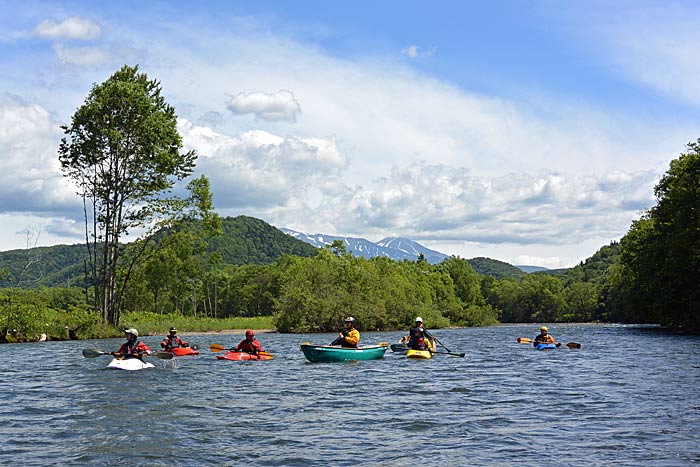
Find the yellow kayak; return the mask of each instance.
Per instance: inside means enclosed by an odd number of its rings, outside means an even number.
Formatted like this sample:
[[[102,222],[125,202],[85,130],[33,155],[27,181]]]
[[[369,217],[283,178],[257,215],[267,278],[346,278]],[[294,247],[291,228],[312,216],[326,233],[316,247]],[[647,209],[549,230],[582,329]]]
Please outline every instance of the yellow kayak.
[[[427,340],[428,345],[428,349],[424,350],[413,349],[409,349],[406,354],[406,358],[419,359],[431,359],[433,355],[433,352],[436,347],[435,339],[431,340]]]

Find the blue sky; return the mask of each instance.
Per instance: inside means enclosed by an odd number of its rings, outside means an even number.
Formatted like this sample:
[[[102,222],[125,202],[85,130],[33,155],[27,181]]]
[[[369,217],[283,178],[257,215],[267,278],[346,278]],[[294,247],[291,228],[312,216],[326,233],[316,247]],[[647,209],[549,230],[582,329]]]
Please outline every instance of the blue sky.
[[[416,1],[350,2],[305,1],[131,2],[1,2],[0,46],[0,250],[82,241],[81,204],[58,168],[57,151],[61,130],[95,83],[101,83],[124,64],[135,65],[162,84],[167,101],[176,108],[185,147],[199,152],[198,171],[210,177],[217,211],[224,216],[251,215],[274,225],[310,233],[357,236],[376,241],[388,236],[405,236],[441,252],[467,258],[485,256],[513,263],[567,268],[591,256],[600,247],[621,238],[643,211],[654,205],[653,187],[687,143],[700,137],[699,11],[695,2]]]

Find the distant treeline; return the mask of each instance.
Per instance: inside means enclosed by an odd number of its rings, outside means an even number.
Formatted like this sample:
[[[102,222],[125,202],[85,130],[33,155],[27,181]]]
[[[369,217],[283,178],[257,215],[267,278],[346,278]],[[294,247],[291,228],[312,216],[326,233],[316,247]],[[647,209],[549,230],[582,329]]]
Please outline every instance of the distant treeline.
[[[146,311],[157,314],[189,316],[198,318],[271,317],[278,330],[284,332],[324,332],[337,330],[345,316],[355,316],[360,330],[390,330],[407,328],[419,314],[430,327],[491,325],[498,322],[567,321],[587,321],[605,319],[605,310],[598,301],[602,283],[577,281],[571,278],[540,273],[527,275],[523,279],[505,278],[500,280],[477,274],[467,260],[452,256],[436,266],[424,261],[396,261],[381,257],[366,259],[346,254],[340,244],[309,257],[285,255],[271,265],[228,265],[208,270],[195,268],[186,261],[160,261],[156,258],[137,273],[125,300],[125,312]],[[46,334],[63,338],[71,328],[79,336],[104,335],[105,331],[97,314],[90,312],[83,288],[42,287],[33,289],[3,289],[0,296],[5,329],[16,329],[26,337]],[[591,272],[609,257],[602,253],[575,269],[571,273],[599,277]],[[619,249],[619,244],[601,250]]]

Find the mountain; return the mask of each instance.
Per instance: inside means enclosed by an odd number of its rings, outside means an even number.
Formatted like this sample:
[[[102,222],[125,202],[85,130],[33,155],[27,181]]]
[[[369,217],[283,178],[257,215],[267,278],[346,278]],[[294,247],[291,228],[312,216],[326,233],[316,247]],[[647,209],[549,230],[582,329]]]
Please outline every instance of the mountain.
[[[614,241],[607,245],[602,247],[592,256],[573,268],[567,269],[562,271],[562,276],[566,283],[579,282],[590,282],[602,284],[606,281],[610,268],[613,264],[621,262],[622,248],[620,243]]]
[[[430,264],[438,264],[449,256],[429,249],[410,239],[398,237],[387,237],[375,243],[363,238],[344,237],[321,234],[310,235],[284,228],[278,229],[261,220],[245,216],[222,218],[223,235],[209,241],[209,252],[218,252],[224,264],[242,265],[247,264],[271,264],[285,254],[307,257],[315,255],[317,248],[324,248],[341,239],[347,251],[357,256],[367,257],[382,256],[399,261],[404,260],[415,261],[421,253]],[[79,284],[84,275],[85,244],[76,244],[33,248],[0,252],[0,287],[13,287],[66,286]],[[478,274],[501,279],[505,277],[522,278],[527,274],[522,269],[504,262],[487,258],[474,258],[467,260]],[[602,273],[598,270],[604,268],[618,252],[615,244],[593,257],[573,270],[543,270],[548,274],[560,274],[564,272],[575,277],[590,278]],[[184,226],[196,231],[198,226]],[[166,230],[161,235],[169,235]]]
[[[515,265],[515,267],[527,273],[539,272],[543,272],[548,271],[550,269],[538,266],[519,265]]]
[[[363,238],[348,237],[323,234],[309,234],[285,228],[280,228],[281,231],[297,239],[305,242],[317,248],[324,248],[330,245],[336,240],[342,241],[347,252],[359,257],[371,258],[378,256],[384,256],[397,261],[406,260],[415,261],[421,253],[430,264],[437,264],[444,260],[448,255],[429,249],[412,240],[399,237],[387,237],[375,243]]]
[[[85,245],[80,244],[72,245],[57,245],[49,247],[38,247],[27,249],[22,249],[0,252],[0,287],[16,287],[25,288],[45,286],[68,286],[73,285],[75,281],[83,277],[84,271]]]
[[[269,264],[276,261],[285,254],[307,257],[316,255],[316,249],[306,243],[290,237],[264,221],[256,218],[244,216],[238,216],[234,218],[228,217],[222,219],[223,235],[209,240],[208,252],[218,252],[221,256],[224,263],[237,265],[252,264]]]
[[[286,235],[276,228],[259,219],[243,216],[222,218],[223,234],[209,242],[209,251],[217,251],[221,256],[223,263],[236,265],[251,264],[271,264],[285,254],[309,257],[315,255],[317,250],[310,245]],[[76,244],[5,251],[0,253],[0,287],[21,287],[26,288],[44,286],[67,286],[79,284],[84,275],[84,262],[86,248],[84,244]],[[197,230],[197,222],[192,225],[184,225],[188,229]],[[168,231],[163,231],[159,235],[168,235]]]
[[[528,274],[517,267],[505,262],[484,257],[478,257],[467,260],[474,270],[480,275],[493,277],[498,280],[508,277],[519,279]]]
[[[441,262],[448,257],[448,255],[429,249],[418,243],[409,239],[401,237],[388,237],[376,242],[379,246],[393,250],[402,252],[416,259],[421,253],[430,264],[436,264]]]

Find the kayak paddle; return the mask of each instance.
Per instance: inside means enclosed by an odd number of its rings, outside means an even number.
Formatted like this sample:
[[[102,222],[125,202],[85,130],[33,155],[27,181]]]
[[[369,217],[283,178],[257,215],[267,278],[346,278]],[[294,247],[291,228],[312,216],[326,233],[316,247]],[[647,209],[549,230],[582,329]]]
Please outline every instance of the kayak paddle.
[[[434,354],[441,354],[454,356],[459,357],[465,357],[465,353],[446,352],[436,351],[431,351],[433,350],[429,351]]]
[[[578,349],[582,348],[580,343],[573,342],[569,342],[563,345],[571,349]],[[533,343],[532,339],[527,338],[523,337],[517,337],[516,341],[521,344],[529,344]],[[559,347],[560,343],[559,344],[558,342],[557,347]]]
[[[223,351],[228,350],[228,348],[223,346],[223,345],[215,343],[211,343],[213,344],[210,344],[210,351],[213,352],[219,352]]]
[[[110,353],[101,351],[94,349],[83,349],[82,351],[82,355],[86,358],[95,358],[104,355],[110,355],[108,354]]]
[[[448,348],[440,341],[434,336],[432,336],[433,339],[444,348],[447,352],[431,351],[432,353],[441,354],[451,355],[461,357],[465,357],[465,353],[458,353],[454,352]]]
[[[172,353],[166,352],[153,352],[149,354],[147,353],[140,354],[134,357],[139,358],[147,356],[151,356],[156,358],[168,360],[174,357]],[[94,349],[83,349],[82,353],[85,358],[95,358],[104,355],[113,355],[109,352],[105,352]]]

